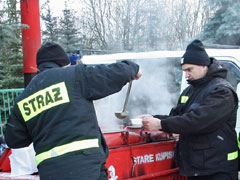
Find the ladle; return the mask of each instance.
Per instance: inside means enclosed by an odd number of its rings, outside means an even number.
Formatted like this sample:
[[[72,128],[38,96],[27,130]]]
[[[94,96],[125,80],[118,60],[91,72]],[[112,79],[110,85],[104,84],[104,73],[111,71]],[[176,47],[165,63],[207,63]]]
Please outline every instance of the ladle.
[[[123,107],[123,111],[121,112],[116,112],[115,115],[117,118],[122,119],[126,118],[128,116],[128,112],[126,110],[127,105],[129,97],[132,84],[132,81],[130,81],[129,84],[126,95],[125,102]]]

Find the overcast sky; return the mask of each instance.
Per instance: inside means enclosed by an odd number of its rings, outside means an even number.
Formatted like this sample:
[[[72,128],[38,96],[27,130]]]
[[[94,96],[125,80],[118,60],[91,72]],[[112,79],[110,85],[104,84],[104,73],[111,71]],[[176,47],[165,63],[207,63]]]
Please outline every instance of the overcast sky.
[[[64,9],[64,2],[67,0],[50,0],[50,6],[54,14],[54,15],[61,14],[62,14],[62,10]],[[68,0],[67,2],[69,6],[70,9],[73,9],[77,11],[78,9],[81,5],[80,6],[81,1],[75,0]],[[41,9],[41,6],[47,1],[45,0],[39,0],[39,5]]]

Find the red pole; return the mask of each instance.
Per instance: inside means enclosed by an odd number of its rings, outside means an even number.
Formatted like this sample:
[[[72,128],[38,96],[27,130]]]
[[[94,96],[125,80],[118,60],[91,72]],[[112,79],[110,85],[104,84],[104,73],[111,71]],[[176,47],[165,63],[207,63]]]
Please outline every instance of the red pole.
[[[40,21],[39,4],[39,0],[21,0],[21,23],[29,26],[28,28],[24,28],[22,31],[22,36],[23,56],[23,62],[24,82],[24,86],[26,87],[27,85],[37,72],[36,57],[37,52],[41,45],[41,40]]]

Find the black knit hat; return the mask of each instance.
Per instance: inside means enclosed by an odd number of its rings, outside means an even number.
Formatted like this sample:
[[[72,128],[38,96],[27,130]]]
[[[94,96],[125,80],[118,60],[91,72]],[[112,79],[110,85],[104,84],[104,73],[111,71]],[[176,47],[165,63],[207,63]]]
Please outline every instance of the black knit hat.
[[[53,62],[57,64],[62,67],[63,66],[70,64],[70,60],[69,60],[68,56],[64,50],[61,46],[55,43],[49,43],[49,42],[41,46],[37,53],[37,63],[38,67],[41,63],[48,62]]]
[[[210,59],[204,48],[204,47],[201,41],[196,39],[196,40],[193,41],[187,46],[186,51],[183,56],[182,58],[181,65],[186,64],[204,65],[208,66],[209,64],[210,66]]]

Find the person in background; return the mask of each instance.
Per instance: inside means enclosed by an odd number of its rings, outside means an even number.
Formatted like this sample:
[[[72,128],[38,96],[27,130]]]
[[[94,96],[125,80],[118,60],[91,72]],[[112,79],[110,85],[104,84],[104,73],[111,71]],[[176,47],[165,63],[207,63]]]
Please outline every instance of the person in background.
[[[73,54],[68,54],[68,56],[70,60],[71,65],[75,65],[81,63],[82,63],[81,58],[82,56],[81,55]]]
[[[19,148],[28,146],[32,141],[36,152],[36,160],[39,173],[41,180],[108,180],[107,170],[104,165],[108,154],[108,148],[98,124],[93,104],[93,100],[100,99],[117,92],[121,90],[126,83],[134,79],[136,80],[141,77],[141,71],[138,65],[129,61],[124,61],[107,65],[97,65],[93,67],[82,64],[70,66],[70,61],[67,55],[61,46],[55,43],[46,43],[37,51],[37,63],[39,71],[22,93],[16,100],[16,102],[6,127],[5,135],[7,145],[11,148]]]
[[[238,180],[238,153],[237,138],[235,130],[238,101],[237,95],[230,83],[225,80],[228,71],[223,67],[214,59],[209,57],[205,50],[201,40],[194,40],[188,45],[182,58],[181,65],[189,85],[181,94],[176,107],[171,110],[169,116],[159,115],[154,116],[147,114],[139,115],[142,119],[144,128],[150,130],[161,130],[166,132],[179,134],[179,141],[176,148],[176,162],[180,169],[180,174],[187,177],[190,180]]]

